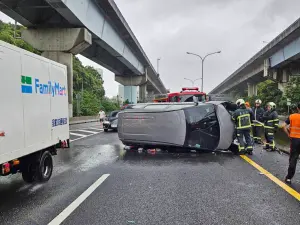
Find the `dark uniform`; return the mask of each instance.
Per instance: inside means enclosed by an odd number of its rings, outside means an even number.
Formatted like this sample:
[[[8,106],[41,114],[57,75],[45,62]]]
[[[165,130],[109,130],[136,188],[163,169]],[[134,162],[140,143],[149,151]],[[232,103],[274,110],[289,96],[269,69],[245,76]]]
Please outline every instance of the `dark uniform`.
[[[291,140],[290,151],[289,163],[288,174],[286,178],[287,179],[292,179],[295,173],[296,169],[297,161],[300,154],[300,115],[299,113],[295,113],[295,114],[290,115],[288,119],[284,122],[289,125],[290,125],[290,130],[289,135]]]
[[[275,109],[271,109],[273,110],[267,111],[265,112],[263,116],[264,123],[265,133],[266,142],[265,149],[270,149],[273,151],[275,150],[275,146],[274,135],[279,125],[278,113],[277,113]]]
[[[253,118],[251,113],[249,109],[246,109],[245,105],[243,104],[242,106],[233,113],[232,118],[235,123],[236,127],[236,131],[237,139],[239,143],[239,150],[240,154],[243,154],[247,152],[251,155],[253,150],[252,140],[250,134],[251,130],[251,126]],[[245,145],[244,139],[245,138],[246,143]]]
[[[262,124],[255,122],[253,122],[253,137],[255,142],[259,144],[261,144],[261,138],[263,130],[263,124],[264,120],[263,119],[264,109],[261,107],[254,107],[252,108],[254,119],[255,120],[261,122]]]

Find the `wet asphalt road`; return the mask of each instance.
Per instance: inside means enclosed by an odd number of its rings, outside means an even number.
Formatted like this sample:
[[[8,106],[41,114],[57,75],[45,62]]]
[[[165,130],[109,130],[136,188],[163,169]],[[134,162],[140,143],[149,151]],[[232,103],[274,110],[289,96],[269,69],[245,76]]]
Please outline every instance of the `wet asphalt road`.
[[[300,224],[300,204],[297,200],[241,158],[228,153],[219,153],[215,154],[207,153],[172,153],[160,152],[153,154],[124,151],[117,134],[113,132],[103,133],[97,123],[90,123],[70,127],[72,131],[71,139],[78,139],[72,143],[71,149],[62,149],[55,158],[55,164],[53,176],[46,184],[25,184],[20,175],[9,176],[0,178],[0,224],[24,224],[28,225],[47,224],[67,207],[99,178],[104,174],[111,174],[62,224],[66,225],[85,224],[221,224]],[[250,158],[280,179],[284,178],[287,168],[288,156],[263,151],[256,147],[255,154]],[[292,187],[300,193],[300,166],[299,165]]]

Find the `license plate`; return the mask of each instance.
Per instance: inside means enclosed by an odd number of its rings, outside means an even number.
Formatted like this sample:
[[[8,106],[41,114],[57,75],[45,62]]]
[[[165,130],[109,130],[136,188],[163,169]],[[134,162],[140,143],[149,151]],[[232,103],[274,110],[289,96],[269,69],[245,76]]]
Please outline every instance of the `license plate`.
[[[103,124],[109,124],[111,122],[107,121],[104,121]]]
[[[116,128],[118,126],[116,125],[111,125],[112,128]]]

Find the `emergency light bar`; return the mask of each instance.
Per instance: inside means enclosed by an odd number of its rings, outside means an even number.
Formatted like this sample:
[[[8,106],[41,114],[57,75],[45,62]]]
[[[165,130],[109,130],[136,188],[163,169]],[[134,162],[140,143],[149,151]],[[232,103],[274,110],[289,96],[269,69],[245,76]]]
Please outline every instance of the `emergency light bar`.
[[[168,98],[168,94],[156,94],[158,95],[154,95],[154,99],[159,99]]]
[[[197,87],[194,87],[190,88],[182,88],[182,91],[186,91],[193,90],[199,91],[199,88]]]

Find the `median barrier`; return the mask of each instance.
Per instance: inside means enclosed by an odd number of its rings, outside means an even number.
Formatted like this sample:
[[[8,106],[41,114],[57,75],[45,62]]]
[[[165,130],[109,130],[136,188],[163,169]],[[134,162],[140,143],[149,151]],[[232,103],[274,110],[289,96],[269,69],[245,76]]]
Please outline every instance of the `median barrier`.
[[[69,123],[70,125],[79,124],[92,122],[96,122],[100,120],[99,119],[98,116],[82,116],[80,117],[73,117],[69,119]]]

